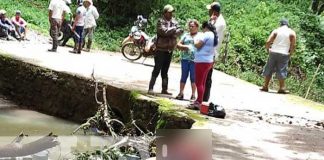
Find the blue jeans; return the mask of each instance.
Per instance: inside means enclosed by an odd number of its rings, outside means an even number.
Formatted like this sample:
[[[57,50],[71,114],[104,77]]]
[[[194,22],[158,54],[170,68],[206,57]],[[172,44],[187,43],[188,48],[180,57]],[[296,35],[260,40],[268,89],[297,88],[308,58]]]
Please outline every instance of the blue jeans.
[[[83,30],[84,26],[76,26],[75,31],[79,36],[79,39],[78,37],[74,35],[75,39],[75,42],[81,44],[82,44],[82,40],[83,40],[82,36],[83,34]]]
[[[182,61],[181,59],[181,67],[182,69],[181,78],[180,82],[182,83],[186,83],[187,78],[188,78],[190,72],[190,79],[191,83],[195,83],[195,65],[193,61],[189,60],[187,60],[183,59]]]

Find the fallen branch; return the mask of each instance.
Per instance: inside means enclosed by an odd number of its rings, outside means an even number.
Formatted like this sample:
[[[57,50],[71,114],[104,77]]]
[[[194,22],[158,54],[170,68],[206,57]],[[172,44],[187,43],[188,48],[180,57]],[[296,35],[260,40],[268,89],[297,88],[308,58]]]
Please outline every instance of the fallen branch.
[[[319,64],[312,79],[310,84],[307,90],[305,97],[306,100],[308,96],[312,85],[315,79],[315,78],[317,75],[320,68],[321,64]]]

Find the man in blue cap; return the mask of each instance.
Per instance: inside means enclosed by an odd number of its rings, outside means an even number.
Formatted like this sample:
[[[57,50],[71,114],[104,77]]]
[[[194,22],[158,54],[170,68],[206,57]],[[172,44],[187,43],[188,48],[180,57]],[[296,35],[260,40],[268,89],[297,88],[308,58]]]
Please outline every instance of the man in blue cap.
[[[259,90],[266,92],[268,92],[268,87],[273,73],[276,72],[276,77],[278,78],[279,82],[279,88],[278,93],[281,94],[285,94],[289,93],[289,91],[285,89],[285,78],[287,77],[287,73],[288,63],[290,58],[294,52],[295,51],[296,43],[296,32],[289,28],[289,24],[287,19],[281,19],[280,22],[280,27],[274,30],[269,37],[266,43],[266,50],[269,55],[269,57],[263,71],[263,76],[265,77],[265,81],[263,87]]]

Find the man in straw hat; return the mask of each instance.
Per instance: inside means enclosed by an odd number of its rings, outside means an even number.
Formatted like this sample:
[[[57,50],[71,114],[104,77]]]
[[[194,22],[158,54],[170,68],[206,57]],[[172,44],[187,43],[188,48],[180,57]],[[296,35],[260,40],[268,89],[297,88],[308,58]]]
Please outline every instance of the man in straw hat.
[[[83,43],[82,47],[84,47],[85,45],[86,44],[86,48],[85,51],[90,52],[91,46],[93,41],[95,29],[97,25],[96,22],[96,21],[99,17],[99,14],[96,7],[93,4],[92,0],[84,0],[83,3],[83,4],[86,9],[86,13],[84,18],[85,24],[84,23],[83,39]],[[87,44],[86,41],[86,37],[88,37],[87,42]]]

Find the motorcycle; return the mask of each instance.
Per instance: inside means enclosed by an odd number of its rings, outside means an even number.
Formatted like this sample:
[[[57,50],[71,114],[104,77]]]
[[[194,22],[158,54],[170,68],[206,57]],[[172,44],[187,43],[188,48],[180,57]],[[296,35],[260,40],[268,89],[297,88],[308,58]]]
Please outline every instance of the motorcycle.
[[[143,30],[145,27],[147,23],[147,19],[143,18],[143,16],[139,15],[134,23],[134,26],[132,26],[129,36],[125,38],[122,44],[121,52],[125,58],[131,61],[139,60],[142,56],[146,58],[153,55],[156,48],[155,45],[156,40],[156,36],[151,37],[146,34]]]

